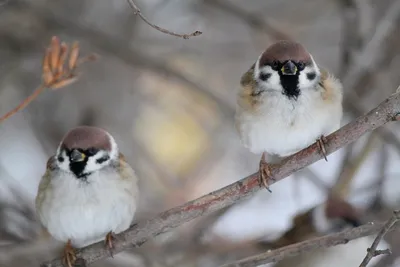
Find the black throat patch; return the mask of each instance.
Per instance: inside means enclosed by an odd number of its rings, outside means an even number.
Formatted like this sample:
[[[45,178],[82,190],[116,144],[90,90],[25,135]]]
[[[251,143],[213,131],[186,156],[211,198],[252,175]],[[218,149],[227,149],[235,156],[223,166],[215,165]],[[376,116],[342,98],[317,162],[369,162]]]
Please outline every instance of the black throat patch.
[[[85,157],[85,158],[83,161],[79,162],[71,162],[69,163],[69,167],[72,173],[79,179],[86,180],[87,176],[91,174],[89,173],[84,173],[84,170],[87,164],[88,160],[89,157]],[[71,151],[67,150],[66,149],[66,153],[69,158]]]
[[[280,77],[281,84],[284,90],[283,93],[285,95],[290,99],[292,98],[296,100],[300,94],[300,90],[298,88],[298,84],[299,78],[298,74],[294,75],[284,75],[281,73],[279,73]]]

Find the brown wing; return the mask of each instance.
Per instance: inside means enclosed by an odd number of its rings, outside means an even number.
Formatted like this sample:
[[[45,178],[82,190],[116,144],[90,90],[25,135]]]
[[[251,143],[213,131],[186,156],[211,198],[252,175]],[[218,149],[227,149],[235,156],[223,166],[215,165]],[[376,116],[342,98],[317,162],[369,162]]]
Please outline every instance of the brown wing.
[[[126,161],[125,156],[121,153],[119,153],[119,161],[118,168],[121,175],[122,179],[132,179],[136,180],[136,176],[134,171],[131,167]]]
[[[126,162],[125,157],[122,153],[119,153],[119,163],[117,166],[118,169],[122,180],[124,180],[129,183],[131,184],[131,186],[130,190],[125,191],[132,195],[137,201],[139,195],[137,182],[137,177],[134,171],[128,163]]]
[[[322,98],[327,104],[332,103],[340,103],[342,98],[342,85],[340,81],[325,69],[321,68],[321,78],[319,84],[323,89],[322,96]]]
[[[259,95],[255,94],[255,90],[257,85],[255,80],[254,77],[254,70],[255,64],[253,64],[249,70],[245,73],[242,75],[240,83],[241,84],[241,88],[237,99],[237,104],[241,107],[246,110],[256,111],[260,105],[261,104]]]
[[[253,76],[254,74],[255,62],[249,69],[246,73],[243,74],[241,78],[240,83],[243,87],[246,86],[250,85],[254,80]]]
[[[50,189],[51,176],[51,172],[57,168],[57,166],[55,162],[56,160],[55,156],[51,156],[48,160],[46,164],[46,171],[44,175],[43,175],[39,184],[37,195],[35,201],[36,209],[36,213],[39,213],[43,202],[46,196],[46,194]],[[42,229],[40,234],[40,238],[42,238],[45,240],[49,239],[51,235],[48,232],[46,228],[42,225]]]
[[[49,188],[51,179],[51,172],[57,167],[55,161],[56,161],[55,156],[51,156],[48,160],[46,164],[46,171],[44,175],[43,175],[39,184],[37,195],[35,201],[36,206],[36,210],[40,209],[41,205],[44,200],[46,192]]]
[[[56,162],[56,158],[55,156],[51,156],[48,160],[46,164],[46,170],[48,169],[53,170],[57,167]]]

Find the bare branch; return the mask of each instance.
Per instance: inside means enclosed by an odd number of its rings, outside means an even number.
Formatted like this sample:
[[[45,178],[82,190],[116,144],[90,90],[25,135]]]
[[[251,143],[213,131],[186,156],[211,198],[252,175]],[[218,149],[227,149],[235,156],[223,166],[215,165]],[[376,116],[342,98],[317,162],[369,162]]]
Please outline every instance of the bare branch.
[[[229,4],[228,1],[212,0],[204,0],[204,3],[215,6],[226,12],[231,14],[242,20],[249,25],[257,29],[265,32],[273,38],[277,40],[286,39],[284,40],[289,40],[293,39],[288,34],[277,28],[272,25],[263,18],[254,14],[252,14],[232,4]]]
[[[263,188],[259,184],[259,178],[257,172],[246,178],[192,201],[164,212],[152,219],[134,225],[124,232],[117,235],[117,241],[115,244],[115,254],[129,248],[136,247],[141,245],[151,238],[168,231],[196,218],[208,215],[216,211],[231,205],[240,200],[247,198]],[[374,109],[326,137],[327,141],[326,148],[327,154],[330,154],[342,147],[353,142],[367,132],[371,131],[391,121],[395,120],[400,112],[400,94],[394,94],[384,101]],[[322,158],[317,144],[314,144],[291,156],[286,158],[279,164],[271,166],[271,171],[276,182],[313,163]],[[99,242],[77,251],[77,257],[82,258],[89,264],[98,260],[109,256],[109,252],[104,246],[103,242]],[[41,266],[54,267],[62,266],[62,262],[59,258],[50,262],[46,262]]]
[[[363,148],[359,153],[354,160],[350,161],[348,157],[346,157],[346,162],[343,163],[347,165],[347,167],[344,167],[343,172],[341,173],[332,189],[332,193],[333,193],[342,198],[345,199],[349,196],[352,182],[356,175],[359,170],[370,154],[376,146],[377,140],[377,135],[374,133],[372,133]]]
[[[36,98],[47,88],[54,90],[56,90],[69,85],[77,80],[78,76],[77,71],[78,66],[86,61],[93,60],[97,57],[93,55],[78,60],[79,47],[76,42],[73,44],[71,49],[68,68],[65,68],[65,60],[67,59],[68,47],[65,43],[60,43],[59,39],[54,36],[51,41],[50,45],[46,50],[43,61],[42,68],[42,83],[32,94],[22,101],[23,102],[0,118],[0,123],[6,120],[29,105]]]
[[[277,262],[287,258],[292,257],[318,249],[323,248],[327,248],[342,244],[346,244],[350,241],[359,238],[371,235],[379,231],[384,224],[385,223],[369,223],[359,227],[353,228],[336,233],[314,238],[277,249],[266,252],[255,256],[249,257],[233,263],[223,265],[222,267],[251,267],[273,262]],[[393,231],[394,228],[388,229]]]
[[[384,251],[379,251],[378,252],[377,247],[381,240],[394,226],[400,219],[400,210],[397,210],[393,212],[393,216],[388,220],[379,232],[373,243],[369,249],[368,247],[367,254],[363,260],[359,267],[366,267],[372,258],[379,255],[386,254],[390,254],[390,252],[388,253]]]
[[[134,11],[134,14],[139,16],[145,23],[157,30],[163,33],[174,36],[179,37],[184,39],[188,39],[191,37],[193,37],[201,35],[202,33],[201,31],[197,31],[197,30],[189,34],[179,34],[166,29],[152,23],[141,13],[141,11],[133,0],[127,0],[129,4]]]
[[[343,75],[347,72],[348,68],[351,64],[354,51],[358,47],[361,42],[359,24],[360,26],[360,11],[357,6],[357,2],[353,0],[340,0],[342,20],[342,41],[341,50],[342,48],[341,63],[339,77],[343,77]]]
[[[360,100],[354,90],[362,79],[367,73],[371,73],[375,70],[376,66],[379,66],[378,62],[383,56],[385,50],[381,48],[393,31],[398,27],[398,23],[396,23],[400,17],[400,1],[394,1],[387,9],[385,13],[377,24],[376,29],[369,42],[365,44],[363,48],[358,53],[354,55],[353,62],[345,76],[342,80],[344,88],[350,88],[353,90],[346,90],[345,95],[343,99],[345,108],[351,112],[356,116],[363,114],[368,109]],[[396,135],[392,133],[389,129],[379,129],[378,132],[380,137],[386,142],[394,145],[399,152],[400,150],[400,143]]]

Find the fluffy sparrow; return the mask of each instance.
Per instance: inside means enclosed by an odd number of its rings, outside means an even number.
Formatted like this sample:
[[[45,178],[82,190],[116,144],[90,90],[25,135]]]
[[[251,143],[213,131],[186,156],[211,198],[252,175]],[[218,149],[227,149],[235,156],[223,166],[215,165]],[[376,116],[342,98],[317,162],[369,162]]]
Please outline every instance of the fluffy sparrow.
[[[336,232],[348,227],[357,227],[362,224],[360,219],[362,214],[358,209],[340,198],[330,195],[326,201],[304,212],[297,214],[293,219],[293,226],[288,230],[278,239],[272,242],[262,241],[258,244],[264,248],[275,249],[286,246],[309,239],[322,234],[326,234],[332,232]]]
[[[70,131],[65,135],[58,148],[55,156],[50,157],[47,163],[46,171],[40,182],[36,199],[36,208],[39,219],[52,237],[66,243],[64,250],[64,262],[71,267],[76,259],[74,248],[80,248],[99,241],[105,238],[106,244],[112,254],[114,233],[118,233],[127,229],[133,220],[137,205],[138,195],[137,178],[133,170],[125,160],[123,155],[118,151],[118,147],[113,137],[103,129],[86,126],[81,126]]]
[[[331,194],[325,202],[295,216],[293,220],[293,227],[286,232],[282,237],[275,241],[271,242],[260,242],[259,245],[263,250],[268,249],[275,249],[301,242],[312,238],[330,233],[337,232],[345,228],[356,227],[360,226],[362,222],[362,212],[347,202]],[[372,241],[370,237],[365,239],[361,238],[350,242],[344,246],[340,246],[325,248],[320,248],[307,254],[302,254],[291,258],[287,258],[277,263],[274,267],[311,267],[322,266],[326,267],[331,266],[359,266],[360,261],[365,255],[366,249],[371,245]],[[354,259],[354,255],[358,256]]]
[[[322,69],[316,64],[312,56],[301,44],[290,41],[279,41],[267,48],[247,72],[241,76],[241,89],[237,97],[237,106],[235,118],[235,126],[239,133],[242,143],[253,153],[262,153],[259,168],[260,182],[268,189],[268,179],[272,179],[270,168],[265,159],[266,153],[274,156],[285,157],[293,154],[317,141],[326,161],[324,144],[325,140],[324,135],[328,135],[339,128],[342,115],[342,85],[333,75]]]

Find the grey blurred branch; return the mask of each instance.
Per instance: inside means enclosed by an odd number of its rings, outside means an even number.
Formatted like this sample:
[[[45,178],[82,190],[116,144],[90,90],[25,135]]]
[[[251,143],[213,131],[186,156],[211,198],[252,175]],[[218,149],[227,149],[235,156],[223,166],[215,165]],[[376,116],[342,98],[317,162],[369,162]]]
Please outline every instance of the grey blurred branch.
[[[60,12],[55,9],[45,8],[47,9],[38,8],[27,1],[15,0],[9,4],[33,13],[38,17],[45,21],[45,23],[58,30],[62,29],[85,40],[102,51],[102,54],[106,53],[114,56],[118,58],[123,62],[129,65],[140,67],[158,74],[159,75],[164,75],[196,90],[217,104],[223,115],[228,118],[232,118],[234,114],[234,108],[229,105],[228,101],[217,94],[210,88],[192,78],[176,68],[171,67],[164,61],[145,54],[132,48],[125,39],[115,36],[111,36],[100,31],[87,26],[85,24],[79,23],[70,16],[66,16],[63,12]]]
[[[265,32],[273,38],[277,40],[286,39],[284,40],[289,40],[292,38],[287,34],[281,30],[276,28],[266,21],[261,17],[254,14],[249,13],[238,7],[232,4],[228,3],[228,1],[212,0],[204,0],[204,3],[217,7],[226,12],[230,14],[239,18],[249,25],[255,28]]]
[[[367,109],[360,100],[360,99],[354,90],[366,74],[374,72],[380,64],[378,62],[383,58],[384,50],[382,47],[387,39],[395,29],[399,27],[397,22],[400,17],[400,1],[394,1],[388,8],[386,12],[377,24],[376,30],[371,38],[359,52],[355,54],[353,61],[342,81],[345,89],[347,88],[344,99],[344,106],[356,116],[363,114]],[[395,134],[387,129],[378,129],[378,134],[384,141],[389,143],[396,147],[397,150],[400,151],[400,142]]]
[[[202,34],[202,32],[197,30],[189,34],[179,34],[166,29],[156,25],[150,22],[141,12],[141,11],[133,0],[127,0],[129,4],[134,11],[134,14],[139,16],[144,22],[153,28],[163,33],[174,36],[179,37],[184,39],[188,39],[191,37],[198,36]]]
[[[171,209],[160,214],[152,219],[138,223],[124,232],[117,235],[117,240],[115,244],[115,254],[129,248],[140,246],[148,240],[201,216],[205,216],[229,206],[238,201],[249,197],[264,187],[260,187],[258,173],[255,173],[245,178],[225,187],[182,205]],[[389,122],[400,119],[400,94],[398,93],[391,96],[371,111],[326,137],[327,141],[326,148],[327,154],[330,154],[342,147],[353,142],[366,133],[384,125]],[[276,182],[313,163],[322,158],[317,144],[314,144],[285,159],[281,163],[271,167],[271,172]],[[99,242],[77,251],[77,257],[83,259],[88,264],[109,256],[109,252],[105,247],[103,242]],[[49,262],[43,263],[42,267],[62,267],[62,259],[56,259]]]
[[[223,267],[251,267],[273,262],[277,262],[289,257],[292,257],[318,249],[323,248],[327,248],[338,245],[347,243],[351,240],[371,235],[379,231],[385,224],[381,222],[379,223],[370,223],[354,228],[342,231],[338,233],[331,234],[297,243],[250,257],[228,264],[223,265]],[[386,232],[399,227],[400,225],[387,228]],[[384,228],[386,229],[386,224]]]
[[[341,15],[342,13],[342,56],[341,63],[340,72],[339,76],[341,77],[347,72],[348,68],[352,61],[353,54],[355,50],[355,48],[359,48],[361,41],[360,31],[359,27],[360,19],[360,11],[355,0],[339,0],[342,10]]]
[[[373,132],[369,137],[364,147],[355,158],[354,160],[350,160],[349,155],[345,156],[346,163],[345,161],[347,167],[343,168],[342,172],[339,176],[335,184],[332,188],[332,193],[345,199],[349,196],[352,182],[355,177],[357,173],[364,163],[370,154],[376,146],[377,140],[377,135]]]
[[[382,251],[377,250],[378,245],[382,239],[388,232],[394,228],[396,223],[400,220],[400,210],[397,210],[393,212],[393,216],[388,220],[379,232],[373,243],[370,248],[368,248],[366,257],[363,260],[359,267],[366,267],[372,258],[379,255],[386,254],[390,254],[391,252],[386,250]]]

